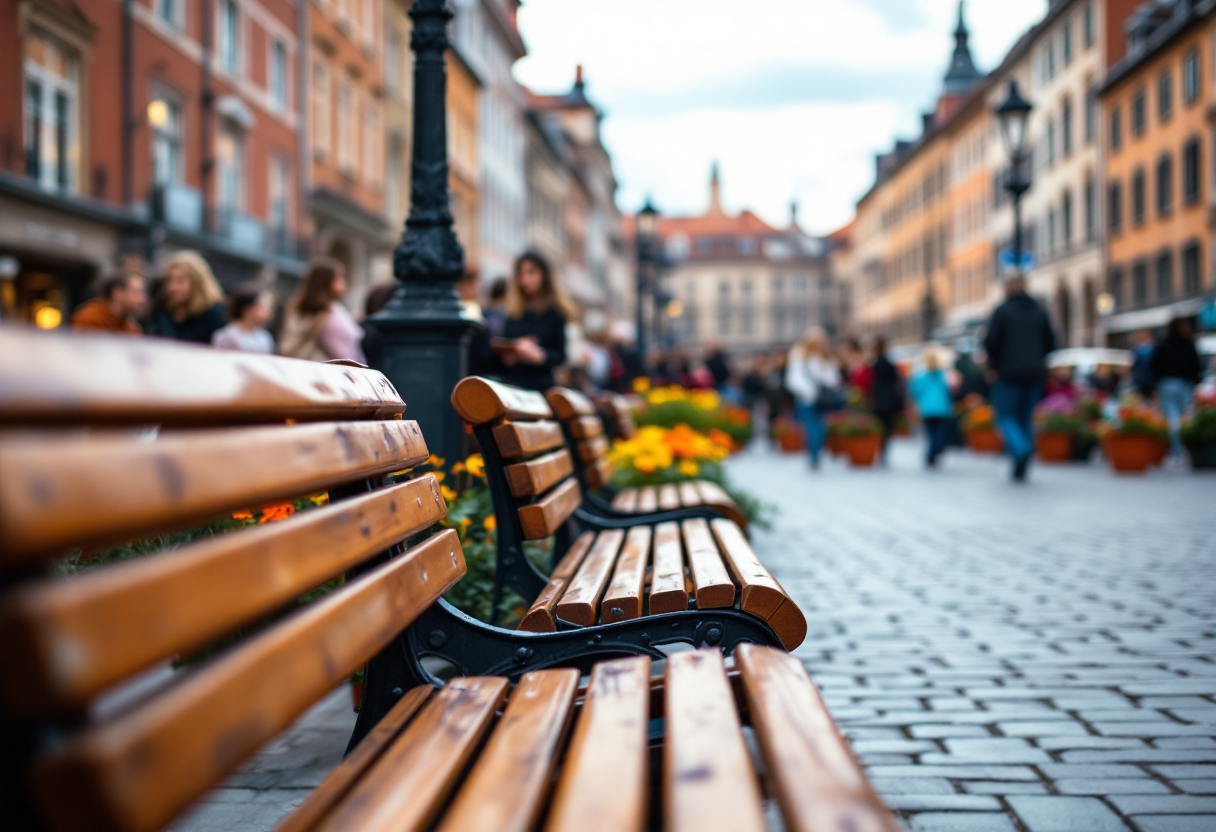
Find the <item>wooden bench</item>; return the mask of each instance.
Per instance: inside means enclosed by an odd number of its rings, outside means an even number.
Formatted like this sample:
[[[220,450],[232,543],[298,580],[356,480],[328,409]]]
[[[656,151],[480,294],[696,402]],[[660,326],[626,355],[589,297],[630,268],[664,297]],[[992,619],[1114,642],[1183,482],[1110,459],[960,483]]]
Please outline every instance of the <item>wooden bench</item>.
[[[737,523],[701,509],[694,512],[640,515],[631,518],[601,517],[582,508],[583,494],[563,433],[545,396],[475,376],[461,381],[451,397],[456,411],[471,425],[483,458],[497,518],[498,554],[495,597],[509,585],[530,604],[520,628],[532,632],[560,632],[566,629],[596,628],[593,638],[610,639],[646,652],[660,641],[683,641],[699,646],[716,646],[728,654],[740,643],[749,642],[796,648],[806,636],[806,621],[800,609],[756,555]],[[553,572],[543,575],[524,555],[524,542],[544,539],[554,536]]]
[[[512,692],[506,677],[456,678],[441,688],[411,677],[410,628],[465,571],[459,542],[451,529],[418,540],[446,511],[436,480],[430,474],[394,483],[388,474],[427,459],[426,443],[390,384],[375,371],[128,339],[52,336],[0,329],[0,783],[4,829],[151,831],[162,828],[367,661],[365,699],[346,758],[278,828],[285,830],[636,832],[646,829],[746,832],[765,829],[766,809],[791,830],[895,830],[895,826],[853,759],[800,663],[783,651],[743,644],[729,674],[718,651],[688,651],[671,657],[662,679],[652,679],[647,656],[597,663],[585,685],[574,668],[526,672]],[[171,551],[55,579],[47,564],[72,548],[88,550],[319,491],[331,502],[283,520],[201,539]],[[173,657],[194,652],[240,627],[257,624],[246,638],[137,696],[112,693]],[[297,596],[343,573],[345,584],[306,606],[295,608]],[[742,726],[754,729],[759,754],[750,755]],[[661,755],[653,755],[648,737],[661,725]]]
[[[563,425],[569,440],[578,452],[574,456],[578,477],[587,493],[588,508],[605,516],[630,516],[680,508],[707,508],[733,521],[747,531],[747,518],[722,487],[708,479],[658,486],[616,489],[610,486],[613,470],[609,455],[609,438],[629,440],[636,436],[637,428],[624,395],[608,393],[599,396],[594,404],[580,392],[565,388],[554,388],[545,393],[549,404]]]

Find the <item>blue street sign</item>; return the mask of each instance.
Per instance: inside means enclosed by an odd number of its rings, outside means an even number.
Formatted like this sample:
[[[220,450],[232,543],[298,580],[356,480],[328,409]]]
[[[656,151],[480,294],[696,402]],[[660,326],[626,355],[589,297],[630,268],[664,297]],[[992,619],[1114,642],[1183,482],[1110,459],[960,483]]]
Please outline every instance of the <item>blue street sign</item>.
[[[1011,248],[1002,249],[999,255],[999,261],[1002,271],[1009,271],[1018,268]],[[1025,271],[1032,270],[1035,266],[1036,261],[1034,256],[1031,252],[1023,250],[1021,253],[1021,263],[1020,270]]]

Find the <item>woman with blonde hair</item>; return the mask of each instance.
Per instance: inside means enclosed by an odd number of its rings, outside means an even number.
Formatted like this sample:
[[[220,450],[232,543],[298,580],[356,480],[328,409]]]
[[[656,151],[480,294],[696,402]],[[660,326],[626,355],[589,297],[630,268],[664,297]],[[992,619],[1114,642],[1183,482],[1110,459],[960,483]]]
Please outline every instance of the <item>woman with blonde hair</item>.
[[[499,375],[507,382],[530,390],[544,391],[554,385],[554,370],[567,361],[566,323],[578,321],[578,309],[567,297],[553,274],[548,262],[538,253],[529,250],[517,258],[512,279],[508,287],[505,309],[506,315],[502,338],[494,340],[493,347],[502,365]]]
[[[785,372],[785,386],[794,396],[797,415],[805,428],[807,448],[812,469],[817,469],[826,436],[824,421],[825,414],[839,408],[842,403],[841,377],[832,355],[827,336],[821,327],[812,327],[790,351]]]
[[[226,319],[223,303],[223,293],[209,266],[199,253],[192,251],[178,251],[167,258],[162,269],[163,276],[149,324],[148,334],[194,343],[211,344],[214,333],[225,325]]]
[[[931,346],[923,355],[924,368],[913,377],[910,386],[911,396],[920,414],[927,437],[926,466],[936,468],[938,459],[945,447],[949,436],[950,420],[954,409],[949,382],[938,350]]]
[[[344,359],[367,363],[361,346],[365,332],[341,301],[347,290],[345,267],[340,261],[326,257],[319,257],[312,260],[295,296],[286,308],[279,344],[281,355],[317,361]]]

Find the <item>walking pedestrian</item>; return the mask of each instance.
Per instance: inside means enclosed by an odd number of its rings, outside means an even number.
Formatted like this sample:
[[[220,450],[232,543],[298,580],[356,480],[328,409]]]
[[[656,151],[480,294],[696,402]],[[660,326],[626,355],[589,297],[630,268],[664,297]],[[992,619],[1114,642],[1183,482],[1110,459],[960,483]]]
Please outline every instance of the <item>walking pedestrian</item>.
[[[1151,399],[1155,391],[1155,380],[1151,365],[1151,359],[1154,348],[1154,343],[1151,333],[1147,330],[1138,330],[1131,336],[1132,346],[1133,362],[1131,370],[1131,378],[1132,384],[1141,397],[1145,399]]]
[[[143,331],[138,322],[139,317],[144,314],[147,300],[143,275],[133,271],[113,271],[104,275],[99,284],[98,296],[78,307],[71,317],[71,329],[79,331],[99,331],[141,335]]]
[[[361,346],[365,332],[342,303],[348,285],[344,265],[335,259],[320,256],[312,261],[296,295],[286,308],[280,340],[280,352],[286,356],[318,361],[345,359],[367,363]]]
[[[577,309],[565,294],[544,257],[537,252],[529,251],[517,257],[512,279],[508,287],[502,338],[494,339],[494,348],[502,365],[499,375],[507,382],[524,388],[543,392],[554,385],[554,370],[566,362],[566,322],[577,318]]]
[[[879,335],[874,342],[874,352],[875,358],[871,366],[871,409],[883,426],[881,449],[883,464],[887,463],[889,442],[899,415],[903,413],[906,404],[903,380],[898,369],[890,360],[887,354],[887,342],[885,336]]]
[[[222,291],[210,267],[201,255],[192,251],[178,251],[168,258],[163,269],[164,276],[159,289],[157,303],[150,317],[148,332],[152,335],[200,344],[211,344],[213,335],[226,324]]]
[[[947,444],[953,408],[950,386],[937,350],[929,349],[924,356],[924,368],[913,377],[910,387],[911,394],[924,426],[927,440],[926,465],[931,468],[936,467],[940,456]]]
[[[785,386],[794,395],[796,412],[805,429],[806,444],[812,469],[818,469],[822,450],[826,437],[824,415],[840,406],[842,400],[840,375],[833,359],[826,334],[822,328],[813,327],[807,331],[802,340],[791,349],[786,363]]]
[[[1180,422],[1183,414],[1190,406],[1193,399],[1195,386],[1199,383],[1202,373],[1201,363],[1189,322],[1180,318],[1174,318],[1170,323],[1166,334],[1151,352],[1150,365],[1153,380],[1156,386],[1162,410],[1169,423],[1171,452],[1175,458],[1181,458]]]
[[[1024,481],[1034,449],[1033,426],[1033,410],[1040,398],[1047,375],[1047,355],[1055,348],[1055,335],[1048,314],[1041,304],[1026,293],[1025,278],[1019,275],[1005,281],[1006,300],[995,309],[989,321],[985,345],[990,367],[998,377],[991,390],[991,402],[996,412],[996,420],[1006,448],[1013,462],[1012,476],[1015,481]]]
[[[253,283],[246,283],[237,287],[230,296],[228,311],[230,323],[218,330],[212,337],[212,345],[218,348],[265,354],[274,354],[274,339],[265,327],[271,320],[274,305],[272,293]]]

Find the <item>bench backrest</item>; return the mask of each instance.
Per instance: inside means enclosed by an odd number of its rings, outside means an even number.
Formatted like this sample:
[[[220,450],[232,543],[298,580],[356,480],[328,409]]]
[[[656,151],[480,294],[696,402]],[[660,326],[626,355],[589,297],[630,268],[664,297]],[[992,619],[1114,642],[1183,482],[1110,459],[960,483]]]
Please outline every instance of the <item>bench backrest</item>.
[[[556,534],[580,505],[583,495],[561,427],[543,395],[480,377],[469,377],[459,382],[452,395],[452,404],[463,420],[473,428],[484,456],[500,522],[500,534],[525,540],[540,540]]]
[[[606,392],[595,397],[594,401],[602,414],[614,438],[620,438],[626,440],[633,439],[637,433],[637,429],[628,398],[618,393]]]
[[[609,456],[611,445],[605,429],[605,424],[594,404],[581,392],[567,388],[555,387],[546,392],[546,399],[566,430],[567,436],[576,451],[580,468],[578,472],[588,490],[594,490],[608,486],[615,470]]]
[[[447,512],[435,476],[425,475],[388,485],[388,476],[428,460],[428,450],[416,422],[401,420],[404,403],[382,374],[363,368],[211,350],[150,339],[51,335],[0,329],[0,703],[6,820],[17,828],[155,830],[164,825],[382,649],[465,573],[458,535],[446,529],[403,551],[403,540],[431,529]],[[200,537],[175,550],[89,569],[67,578],[48,577],[57,558],[200,525],[297,498],[328,494],[328,504],[267,523]],[[209,649],[245,628],[244,639],[158,685],[168,660]],[[297,609],[298,598],[346,574],[342,586]],[[141,683],[153,689],[124,697],[114,692]]]

